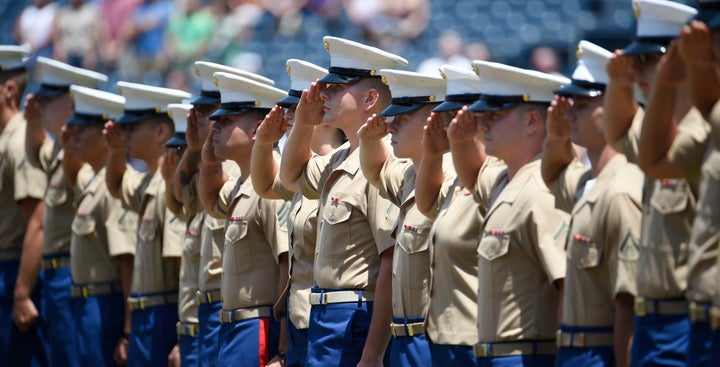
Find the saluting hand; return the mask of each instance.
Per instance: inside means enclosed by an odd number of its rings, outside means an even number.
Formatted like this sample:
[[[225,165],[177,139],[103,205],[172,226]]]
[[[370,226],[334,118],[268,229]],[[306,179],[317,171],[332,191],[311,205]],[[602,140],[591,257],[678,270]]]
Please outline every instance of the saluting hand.
[[[255,143],[266,144],[271,144],[279,141],[288,128],[284,118],[284,108],[276,105],[266,116],[256,131],[255,136]]]
[[[555,96],[555,98],[551,103],[547,110],[548,113],[547,118],[547,130],[548,138],[561,139],[568,139],[571,135],[571,119],[568,115],[568,112],[571,106],[571,102],[567,97]]]
[[[437,157],[449,151],[449,142],[442,118],[439,113],[434,112],[427,118],[427,122],[423,132],[422,145],[423,156],[432,157]]]
[[[27,95],[26,100],[24,106],[24,116],[29,126],[38,127],[36,126],[41,126],[42,113],[37,96],[31,93]]]
[[[71,141],[72,127],[73,126],[65,124],[60,128],[59,140],[61,148],[65,151],[65,155],[67,155],[70,150]]]
[[[173,176],[177,168],[180,157],[180,152],[175,148],[167,148],[163,154],[163,158],[161,164],[161,172],[162,176],[165,181],[172,181]]]
[[[685,78],[685,64],[678,51],[678,46],[675,40],[670,45],[668,51],[660,60],[657,66],[656,82],[662,84],[672,86],[676,86],[684,82]]]
[[[295,113],[296,120],[295,124],[299,126],[314,126],[322,123],[324,115],[324,102],[321,97],[321,93],[325,86],[317,81],[312,83],[309,90],[304,90],[301,97]]]
[[[715,68],[720,62],[720,58],[713,44],[713,36],[706,24],[697,21],[693,21],[688,25],[684,26],[678,42],[679,50],[680,55],[688,67],[699,68],[711,70]]]
[[[205,165],[209,166],[221,164],[223,160],[216,156],[214,150],[212,139],[213,133],[209,133],[202,147],[201,154],[202,161]]]
[[[464,106],[458,113],[454,119],[451,122],[447,130],[447,136],[450,142],[461,142],[473,139],[478,131],[478,126],[479,118],[475,112],[469,111],[467,106]]]
[[[203,142],[198,134],[199,134],[199,130],[198,126],[197,117],[198,112],[195,106],[188,113],[187,117],[186,138],[187,147],[186,148],[187,151],[197,152],[202,149]]]
[[[359,139],[364,140],[380,140],[388,134],[387,129],[387,124],[384,117],[377,114],[374,114],[368,118],[366,122],[361,126],[357,132]]]
[[[106,122],[103,130],[103,134],[105,141],[107,147],[109,151],[116,151],[114,152],[124,151],[126,148],[126,142],[121,129],[112,121]]]
[[[637,77],[637,73],[633,67],[633,62],[632,58],[624,55],[623,54],[622,50],[616,50],[613,55],[609,60],[606,69],[611,82],[624,86],[633,87]]]

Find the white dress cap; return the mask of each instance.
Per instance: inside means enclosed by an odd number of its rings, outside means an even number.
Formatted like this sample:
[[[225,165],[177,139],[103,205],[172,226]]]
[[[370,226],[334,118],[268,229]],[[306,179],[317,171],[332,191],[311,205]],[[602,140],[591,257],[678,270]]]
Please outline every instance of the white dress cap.
[[[413,112],[425,105],[431,103],[440,102],[445,99],[446,82],[443,78],[436,76],[414,72],[391,69],[382,69],[377,72],[382,78],[383,82],[389,86],[391,92],[392,98],[391,104],[379,114],[385,116],[394,116],[401,115]]]
[[[562,96],[579,96],[594,97],[599,96],[604,92],[605,88],[609,81],[606,69],[607,63],[613,54],[609,51],[597,45],[583,39],[578,45],[576,55],[578,62],[572,76],[572,82],[556,90],[555,93]]]
[[[154,115],[166,114],[168,104],[173,103],[180,103],[185,99],[189,99],[191,94],[181,90],[157,87],[141,84],[119,81],[117,84],[118,92],[126,98],[124,113],[122,117],[116,122],[120,124],[135,123]]]
[[[241,76],[263,83],[270,85],[274,85],[274,81],[261,75],[254,73],[220,64],[204,61],[196,61],[194,64],[194,72],[201,80],[201,94],[190,101],[191,104],[203,105],[204,104],[215,104],[220,102],[220,94],[213,77],[214,73],[219,72],[224,72]]]
[[[76,67],[51,59],[42,56],[37,58],[37,70],[41,84],[39,90],[35,92],[35,95],[42,96],[55,96],[67,92],[72,84],[94,88],[98,88],[101,82],[105,82],[109,79],[106,75],[89,70]]]
[[[311,83],[323,77],[328,73],[327,69],[321,67],[306,61],[297,59],[288,59],[286,63],[286,70],[291,79],[291,84],[288,92],[288,96],[277,102],[278,105],[285,107],[298,104],[303,90],[308,89]]]
[[[79,125],[102,124],[109,120],[114,120],[118,118],[122,115],[125,101],[125,98],[116,94],[95,89],[76,85],[70,85],[70,94],[74,101],[74,115],[65,122],[71,125]]]
[[[444,65],[440,67],[440,74],[447,82],[446,94],[445,101],[433,109],[433,112],[455,111],[461,109],[463,106],[471,104],[480,98],[481,88],[481,80],[477,74],[467,69],[449,65]]]
[[[636,36],[634,41],[624,50],[624,54],[631,55],[657,53],[664,53],[671,40],[680,34],[684,25],[697,14],[697,10],[691,7],[675,2],[667,0],[634,0],[632,4],[637,20]]]
[[[167,105],[167,115],[173,120],[175,128],[175,133],[173,137],[165,143],[165,147],[181,147],[187,145],[185,138],[187,129],[187,115],[194,105],[188,104],[176,103],[172,103]]]
[[[481,99],[469,108],[477,112],[506,109],[521,103],[550,103],[554,98],[554,90],[571,82],[565,77],[510,66],[498,63],[477,60],[472,62],[474,69],[481,79]]]
[[[217,111],[211,115],[211,119],[218,119],[223,116],[239,114],[250,109],[272,109],[276,104],[276,102],[286,96],[286,92],[275,87],[246,78],[229,73],[219,72],[214,75],[221,94],[221,103]]]
[[[337,84],[350,83],[357,81],[361,79],[375,76],[378,70],[383,69],[393,69],[399,67],[403,67],[408,65],[408,61],[400,56],[384,51],[380,49],[353,41],[336,37],[329,36],[325,36],[323,40],[325,48],[330,54],[331,63],[328,74],[320,80],[320,82]]]
[[[0,73],[10,71],[25,69],[25,61],[32,51],[28,44],[22,46],[10,45],[0,45]]]

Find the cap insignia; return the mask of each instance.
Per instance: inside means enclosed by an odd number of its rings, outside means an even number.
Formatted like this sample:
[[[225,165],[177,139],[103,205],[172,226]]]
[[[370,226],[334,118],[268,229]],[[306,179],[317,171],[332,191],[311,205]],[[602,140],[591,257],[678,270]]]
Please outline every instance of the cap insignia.
[[[580,60],[581,59],[583,55],[583,51],[582,46],[581,44],[578,44],[578,47],[576,53],[576,59]]]
[[[634,11],[636,18],[639,18],[641,13],[641,7],[639,2],[638,1],[634,1],[633,4]]]

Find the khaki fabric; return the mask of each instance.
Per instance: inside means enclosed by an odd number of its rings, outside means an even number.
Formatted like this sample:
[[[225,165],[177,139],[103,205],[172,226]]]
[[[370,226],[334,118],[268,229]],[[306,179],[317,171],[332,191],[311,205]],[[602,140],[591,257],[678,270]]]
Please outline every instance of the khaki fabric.
[[[27,159],[24,148],[26,128],[26,123],[22,113],[18,113],[10,119],[5,127],[0,133],[0,215],[4,218],[0,222],[0,254],[7,259],[15,258],[20,259],[26,227],[17,202],[24,199],[42,199],[46,190],[47,182],[45,174],[39,169],[32,166]]]
[[[463,188],[452,169],[446,169],[445,174],[446,179],[439,193],[437,202],[443,202],[428,235],[430,251],[431,285],[429,291],[429,303],[426,318],[426,333],[435,344],[472,346],[479,341],[477,331],[478,271],[477,249],[482,231],[484,211],[473,198],[471,191]],[[487,158],[481,171],[488,173],[483,175],[489,182],[503,165],[493,157]],[[448,153],[443,160],[449,162],[451,158]]]
[[[149,293],[177,291],[179,286],[179,259],[182,255],[183,237],[185,230],[185,224],[168,211],[165,200],[165,185],[159,169],[153,174],[142,173],[128,167],[123,176],[121,188],[121,201],[124,207],[138,213],[137,245],[134,266],[132,288],[132,293]]]
[[[572,174],[564,175],[566,182],[558,184],[566,187],[567,196],[556,195],[556,200],[568,201],[576,197],[575,193],[580,192],[580,196],[573,208],[570,228],[565,245],[567,253],[567,269],[565,280],[562,323],[566,325],[588,327],[613,327],[615,314],[614,299],[620,293],[637,294],[635,279],[639,254],[638,246],[641,218],[641,202],[643,175],[637,166],[628,162],[624,155],[617,154],[609,161],[588,190],[581,174],[580,180],[571,180]]]
[[[199,304],[197,294],[199,287],[200,263],[201,239],[200,235],[203,224],[203,216],[199,213],[193,215],[187,225],[187,230],[185,234],[181,260],[179,279],[178,302],[178,311],[179,321],[183,323],[198,323],[198,308]]]
[[[280,214],[287,204],[280,200],[269,200],[260,198],[254,190],[250,180],[242,181],[234,179],[225,183],[221,191],[215,211],[227,214],[225,229],[225,242],[222,267],[221,292],[223,309],[228,310],[268,305],[272,306],[280,296],[278,287],[279,281],[278,256],[288,251],[287,228],[281,225]]]
[[[396,221],[398,209],[388,201],[380,197],[378,190],[367,182],[360,169],[358,148],[351,151],[349,143],[345,143],[329,155],[312,157],[304,169],[301,179],[302,192],[305,197],[319,200],[318,232],[314,270],[314,282],[320,288],[360,289],[374,292],[380,268],[380,254],[392,246],[394,242],[391,235],[392,229]]]
[[[422,318],[426,313],[429,300],[430,276],[430,260],[428,235],[432,226],[433,220],[426,217],[416,208],[415,199],[415,183],[416,179],[415,168],[411,161],[400,159],[391,154],[381,169],[379,188],[380,195],[388,200],[400,209],[394,231],[395,242],[392,271],[392,296],[393,316],[400,318]]]
[[[526,339],[546,339],[554,337],[557,326],[557,310],[559,295],[552,282],[564,278],[566,257],[563,248],[569,220],[567,214],[554,208],[554,199],[540,177],[540,158],[536,158],[520,168],[511,181],[503,171],[488,194],[483,183],[482,170],[474,194],[481,206],[489,207],[484,219],[485,224],[477,250],[479,293],[477,301],[478,313],[478,336],[481,342]]]
[[[134,255],[136,250],[137,230],[138,223],[136,214],[123,208],[119,200],[111,196],[105,183],[105,169],[103,168],[89,180],[78,181],[78,191],[76,195],[77,205],[76,213],[71,226],[72,232],[70,252],[71,256],[71,270],[73,282],[79,284],[120,281],[120,264],[113,258],[120,255]]]
[[[643,208],[643,220],[640,241],[637,279],[638,295],[650,298],[670,298],[683,297],[687,286],[688,245],[692,226],[696,213],[696,200],[703,157],[707,149],[709,137],[707,125],[697,109],[691,109],[679,123],[677,135],[669,151],[669,156],[677,165],[685,170],[686,179],[670,179],[646,180],[646,195]]]
[[[318,201],[305,198],[299,193],[293,197],[290,208],[288,221],[289,225],[288,229],[290,245],[289,252],[290,266],[289,313],[290,319],[296,328],[305,329],[309,327],[310,305],[309,301],[310,291],[313,285],[313,269],[316,246],[318,219],[317,221]]]

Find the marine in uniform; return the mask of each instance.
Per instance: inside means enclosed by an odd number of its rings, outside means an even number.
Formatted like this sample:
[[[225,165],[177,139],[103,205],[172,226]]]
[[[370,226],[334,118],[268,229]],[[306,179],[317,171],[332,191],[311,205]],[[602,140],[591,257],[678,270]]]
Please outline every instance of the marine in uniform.
[[[686,354],[691,326],[684,295],[687,288],[688,250],[691,226],[695,213],[701,162],[707,139],[707,128],[696,110],[692,109],[687,100],[687,90],[669,94],[670,87],[656,83],[656,68],[670,41],[678,35],[683,25],[696,13],[695,9],[669,1],[643,0],[634,3],[638,24],[635,40],[622,51],[617,51],[608,64],[609,83],[606,92],[604,113],[606,121],[604,126],[608,142],[631,162],[637,163],[648,177],[644,184],[642,225],[640,237],[637,278],[636,319],[631,363],[635,366],[682,366],[686,364]],[[633,95],[634,79],[639,86],[647,103],[648,110],[640,109]],[[677,141],[671,145],[664,143],[673,139],[659,137],[667,133],[677,134]],[[660,149],[665,149],[665,154],[651,153]]]
[[[28,81],[28,76],[24,60],[30,53],[29,47],[2,45],[0,49],[0,88],[2,92],[0,104],[0,203],[3,219],[0,223],[0,285],[0,322],[3,326],[0,331],[0,365],[13,366],[46,366],[49,358],[44,320],[40,315],[43,309],[40,295],[42,280],[39,270],[42,248],[42,224],[43,206],[42,199],[46,190],[47,180],[43,172],[29,164],[24,149],[26,123],[20,108],[20,102]]]
[[[252,155],[251,174],[254,188],[260,196],[270,199],[282,199],[291,202],[288,209],[289,273],[289,284],[275,307],[276,318],[284,317],[287,333],[287,343],[286,366],[305,366],[307,361],[308,329],[310,314],[310,291],[313,285],[313,268],[317,234],[317,214],[318,202],[288,190],[283,186],[278,176],[279,162],[276,145],[283,138],[294,123],[294,114],[303,90],[309,88],[311,83],[327,74],[327,70],[311,63],[296,59],[288,59],[285,66],[291,79],[291,83],[288,95],[281,99],[265,118],[256,132]],[[326,155],[343,143],[338,129],[325,125],[319,125],[314,128],[310,143],[313,154]],[[279,354],[283,352],[282,345]]]
[[[555,196],[555,207],[572,214],[570,228],[565,245],[567,261],[562,310],[562,323],[557,335],[558,353],[556,366],[596,365],[601,366],[629,366],[634,317],[633,303],[636,292],[636,273],[641,217],[643,175],[639,168],[607,144],[603,132],[603,92],[607,83],[606,64],[612,53],[587,41],[580,41],[577,53],[578,62],[571,83],[556,90],[557,96],[548,111],[547,128],[542,160],[543,179]],[[574,143],[586,148],[591,167],[586,167],[577,160],[572,145]]]
[[[130,296],[127,300],[131,313],[132,324],[128,349],[128,366],[165,365],[169,354],[176,342],[177,305],[179,268],[185,224],[167,210],[164,184],[160,168],[165,143],[174,135],[174,124],[167,114],[167,105],[192,97],[189,93],[177,90],[118,81],[118,90],[126,99],[123,115],[117,120],[106,123],[104,133],[109,150],[106,168],[106,184],[111,195],[120,199],[124,207],[138,213],[137,244]],[[130,157],[142,160],[148,167],[148,172],[140,172],[126,166],[125,158],[128,153]]]
[[[554,208],[554,198],[542,181],[540,173],[540,156],[545,133],[545,111],[553,96],[553,90],[570,82],[566,78],[484,61],[474,61],[472,66],[482,81],[481,99],[469,107],[467,111],[483,114],[480,123],[485,143],[485,153],[503,160],[507,166],[494,179],[488,180],[488,173],[457,164],[463,156],[463,150],[457,150],[455,142],[461,130],[451,129],[449,137],[456,170],[461,181],[467,187],[473,187],[473,197],[480,205],[488,208],[484,218],[485,222],[478,247],[478,331],[479,343],[474,347],[478,366],[549,366],[554,364],[556,348],[554,336],[558,323],[557,316],[565,271],[564,241],[568,226],[568,215]],[[460,123],[460,113],[454,123]]]
[[[216,72],[215,76],[221,93],[221,105],[209,118],[216,120],[203,148],[203,162],[200,169],[199,196],[209,215],[226,219],[221,287],[222,309],[220,313],[221,326],[218,366],[251,365],[262,365],[278,362],[283,358],[277,354],[279,343],[285,344],[284,327],[273,317],[272,308],[287,283],[287,232],[281,217],[285,205],[284,201],[262,199],[254,190],[250,174],[250,155],[252,148],[254,131],[265,115],[286,92],[260,82],[225,72]],[[240,168],[240,177],[226,181],[220,163],[221,159],[233,159]]]
[[[318,234],[315,253],[314,284],[310,297],[311,308],[307,365],[346,366],[362,363],[382,363],[390,336],[388,325],[391,319],[391,273],[393,246],[391,231],[396,221],[397,210],[391,203],[379,196],[379,191],[368,183],[360,170],[357,130],[372,114],[381,112],[390,103],[390,91],[376,74],[376,70],[407,65],[407,61],[399,56],[349,40],[327,36],[323,40],[331,59],[329,73],[304,92],[296,111],[296,121],[285,145],[282,156],[280,176],[284,186],[309,198],[319,200],[318,219]],[[349,141],[327,156],[312,156],[308,143],[315,126],[323,123],[342,129]]]
[[[168,190],[168,186],[173,189],[172,181],[175,171],[171,169],[173,164],[169,164],[167,174],[172,175],[166,178],[166,200],[177,204],[176,208],[168,204],[169,209],[179,218],[186,222],[187,227],[185,232],[180,265],[178,296],[178,321],[176,325],[176,331],[178,339],[178,347],[181,366],[199,366],[198,312],[199,300],[197,296],[199,284],[200,245],[199,226],[203,223],[194,221],[196,214],[190,215],[184,211],[183,205],[174,196],[168,197],[167,195],[174,195],[173,190]],[[173,103],[167,106],[168,116],[173,119],[175,130],[174,136],[165,143],[166,151],[165,159],[178,159],[187,145],[186,141],[187,117],[193,106],[189,104]],[[172,351],[170,358],[174,358]]]
[[[183,204],[183,209],[188,217],[192,217],[188,225],[185,241],[199,241],[198,278],[198,319],[199,365],[213,367],[217,364],[220,324],[219,313],[222,307],[220,295],[225,220],[207,215],[200,202],[197,191],[198,171],[201,158],[200,150],[211,129],[212,121],[208,118],[217,108],[220,103],[220,92],[214,81],[213,74],[222,71],[250,78],[272,86],[274,81],[259,75],[219,64],[203,61],[196,61],[194,69],[201,82],[201,92],[189,101],[193,107],[188,117],[188,128],[185,139],[187,144],[173,179],[174,194]],[[231,178],[239,176],[239,169],[233,161],[224,161],[223,172]]]
[[[40,82],[40,88],[27,98],[25,114],[28,122],[26,133],[26,152],[31,163],[46,172],[48,186],[45,196],[45,211],[43,223],[44,245],[42,266],[45,286],[43,290],[51,358],[57,366],[78,366],[77,344],[75,339],[76,329],[71,312],[72,308],[70,262],[69,254],[71,233],[71,224],[75,216],[73,192],[65,182],[62,169],[63,153],[58,139],[62,125],[73,113],[72,102],[69,91],[70,84],[97,88],[101,82],[107,81],[107,76],[92,71],[74,67],[64,63],[39,56],[37,65]]]
[[[716,1],[700,1],[698,14],[695,20],[684,28],[678,44],[685,67],[685,74],[690,87],[693,104],[710,124],[710,143],[702,164],[702,174],[698,194],[697,214],[693,223],[689,246],[689,265],[687,298],[690,302],[690,316],[695,318],[688,350],[688,361],[690,366],[712,366],[720,362],[720,315],[719,282],[720,220],[720,149],[720,108],[717,103],[720,96],[720,61],[717,56],[720,50],[716,41],[720,35],[720,4]],[[708,314],[706,300],[713,302]],[[696,327],[701,321],[704,327]]]
[[[107,151],[102,139],[102,131],[106,121],[121,117],[125,100],[122,96],[72,84],[70,90],[74,103],[74,115],[67,120],[61,135],[64,151],[63,174],[69,187],[74,189],[74,205],[76,213],[71,226],[72,231],[70,251],[72,282],[72,316],[77,329],[78,358],[80,366],[115,366],[122,361],[113,359],[116,345],[130,331],[130,313],[125,301],[130,291],[136,241],[137,215],[122,208],[120,201],[110,195],[105,184],[105,166]],[[89,170],[90,174],[80,174],[80,171]]]
[[[379,189],[380,195],[400,209],[393,233],[395,240],[392,271],[392,301],[393,317],[390,327],[392,338],[389,357],[390,365],[407,366],[426,366],[431,359],[429,345],[424,332],[425,313],[427,309],[430,280],[430,262],[428,236],[433,221],[418,210],[415,204],[415,166],[420,163],[423,148],[416,142],[422,138],[423,130],[431,112],[445,97],[446,81],[439,77],[404,71],[382,69],[378,72],[390,88],[392,97],[391,104],[379,114],[370,117],[358,132],[360,140],[360,161],[363,174],[370,183]],[[391,134],[389,145],[386,137]]]
[[[481,83],[478,76],[469,69],[462,69],[444,64],[439,70],[447,83],[445,100],[433,109],[422,139],[423,154],[420,162],[416,167],[415,192],[415,205],[425,216],[435,219],[428,235],[431,279],[428,291],[428,308],[425,318],[425,331],[430,343],[432,366],[469,366],[475,363],[473,347],[478,341],[477,332],[477,302],[478,290],[477,247],[482,227],[484,212],[458,180],[452,164],[446,127],[462,108],[479,100]],[[482,142],[482,132],[478,130],[473,137],[474,152],[485,155]],[[493,158],[482,159],[484,165],[494,165],[498,162]]]

